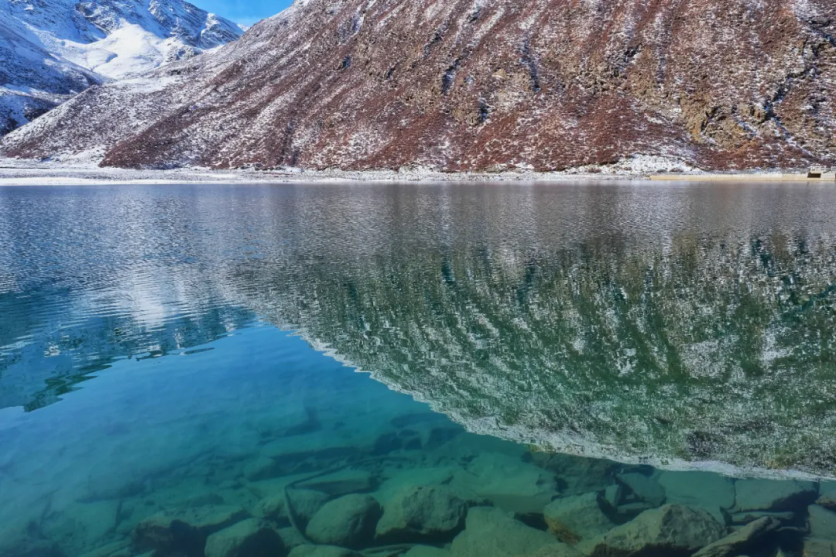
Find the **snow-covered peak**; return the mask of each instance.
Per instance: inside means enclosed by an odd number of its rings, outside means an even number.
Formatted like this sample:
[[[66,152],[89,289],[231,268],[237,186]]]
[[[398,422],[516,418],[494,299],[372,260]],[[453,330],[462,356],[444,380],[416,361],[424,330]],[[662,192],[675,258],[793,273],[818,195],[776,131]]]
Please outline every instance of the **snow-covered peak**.
[[[235,23],[210,13],[182,0],[91,0],[78,2],[74,0],[2,0],[0,6],[6,3],[6,11],[26,24],[59,39],[87,43],[101,39],[128,25],[138,25],[161,39],[176,38],[187,45],[200,48],[214,48],[238,38],[243,32]]]
[[[0,129],[0,136],[92,84],[111,79],[119,79],[187,58],[236,40],[245,32],[235,23],[201,9],[183,0],[0,0]]]

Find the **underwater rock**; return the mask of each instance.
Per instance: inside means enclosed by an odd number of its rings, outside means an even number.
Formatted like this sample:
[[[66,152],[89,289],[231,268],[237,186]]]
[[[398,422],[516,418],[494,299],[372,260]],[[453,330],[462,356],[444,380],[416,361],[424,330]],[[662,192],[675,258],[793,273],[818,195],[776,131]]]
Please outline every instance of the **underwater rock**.
[[[83,554],[91,549],[113,541],[120,507],[118,500],[107,500],[85,503],[80,503],[71,511],[53,512],[41,518],[38,525],[40,535],[49,540],[58,544],[65,553],[76,556]]]
[[[404,439],[396,432],[391,431],[382,434],[377,438],[373,445],[371,452],[374,455],[384,455],[401,449],[404,445]]]
[[[382,542],[391,543],[413,541],[441,541],[450,540],[462,530],[467,512],[467,504],[455,494],[453,490],[445,486],[411,486],[402,488],[383,504],[383,514],[376,528],[376,538]]]
[[[326,493],[332,497],[336,497],[350,493],[367,492],[372,490],[377,486],[377,481],[369,471],[356,469],[347,469],[314,479],[308,482],[301,483],[300,487],[311,489]]]
[[[257,519],[247,519],[215,533],[207,538],[205,548],[205,557],[277,557],[285,553],[285,546],[277,532],[267,527]]]
[[[695,554],[694,557],[731,557],[739,555],[762,540],[762,538],[778,529],[781,525],[779,520],[769,517],[763,517],[751,523],[721,539],[704,547]]]
[[[640,499],[655,507],[662,505],[665,501],[666,497],[665,489],[654,479],[639,473],[618,474],[616,477],[619,482],[631,491]]]
[[[669,504],[658,508],[646,511],[630,522],[615,528],[597,540],[591,553],[591,557],[626,557],[650,555],[687,555],[721,538],[725,533],[725,528],[703,509],[673,504]]]
[[[826,492],[822,495],[816,500],[816,504],[829,510],[836,511],[836,490]]]
[[[567,497],[554,500],[546,506],[543,512],[546,523],[553,534],[564,543],[575,545],[582,541],[596,537],[605,533],[615,526],[602,511],[598,493],[589,493],[584,495]]]
[[[294,489],[288,491],[288,496],[295,518],[300,522],[299,527],[304,528],[312,518],[322,507],[329,499],[328,495],[320,491],[308,489]]]
[[[617,522],[622,523],[633,519],[643,513],[656,507],[644,501],[624,503],[615,508],[612,512],[613,517]]]
[[[701,472],[663,472],[658,479],[659,484],[664,488],[667,496],[667,502],[700,507],[714,507],[718,506],[725,509],[729,509],[735,506],[735,484],[731,479],[717,474]]]
[[[212,534],[247,518],[249,513],[240,508],[228,506],[209,506],[176,511],[163,511],[146,518],[137,525],[133,533],[133,544],[138,550],[177,551],[190,555],[203,550],[207,538]]]
[[[836,541],[836,513],[818,505],[812,505],[808,507],[808,514],[810,535],[815,538]]]
[[[779,512],[757,511],[749,511],[747,512],[735,513],[730,516],[731,524],[736,525],[745,525],[761,519],[765,517],[775,519],[782,523],[792,522],[796,517],[795,513],[788,511]]]
[[[284,493],[280,492],[264,498],[256,505],[255,512],[256,516],[272,520],[276,520],[287,519],[287,509],[286,509]]]
[[[808,538],[803,541],[802,557],[836,557],[836,543],[826,540]]]
[[[624,488],[620,485],[614,484],[609,486],[604,490],[603,497],[605,503],[613,510],[621,504],[624,498]]]
[[[405,557],[452,557],[453,554],[448,550],[431,546],[419,545],[415,545],[402,556]]]
[[[362,557],[362,554],[356,552],[345,548],[333,546],[323,545],[316,546],[312,545],[300,545],[291,550],[288,557]]]
[[[187,507],[198,507],[212,505],[221,505],[225,504],[224,498],[216,493],[207,493],[205,494],[201,494],[187,499],[182,502],[182,506]]]
[[[293,527],[285,527],[277,530],[277,533],[282,540],[284,546],[289,549],[292,549],[298,546],[307,544],[309,543],[297,529]]]
[[[490,507],[473,507],[468,511],[465,530],[452,541],[451,553],[457,557],[501,557],[533,554],[545,546],[558,543],[551,534],[530,527],[512,518],[511,514],[498,508]]]
[[[25,539],[6,545],[7,544],[0,545],[0,555],[7,557],[66,557],[58,545],[53,542],[46,540],[41,540]]]
[[[761,510],[766,511],[781,511],[802,509],[814,501],[818,495],[815,483],[803,481],[779,481],[756,479],[748,479],[735,482],[736,494],[736,500],[735,511]]]
[[[423,449],[426,451],[431,451],[443,446],[456,438],[465,431],[459,426],[446,426],[435,427],[430,430],[423,444]]]
[[[377,500],[368,495],[352,494],[328,502],[316,513],[307,525],[306,533],[310,539],[320,544],[331,545],[353,548],[361,547],[370,542],[374,534],[376,525],[382,513],[380,505]]]
[[[408,467],[401,469],[388,471],[388,478],[379,486],[376,496],[380,501],[388,501],[403,489],[408,487],[446,485],[451,482],[455,474],[462,469],[457,465],[450,466]],[[461,493],[457,492],[458,497],[467,498]]]
[[[583,557],[583,554],[570,546],[562,543],[555,543],[543,547],[533,553],[527,555],[524,557]]]
[[[606,488],[613,483],[613,471],[616,466],[612,461],[580,457],[572,455],[556,453],[530,452],[529,457],[534,464],[551,472],[557,476],[562,493],[566,495],[577,495]]]
[[[281,475],[281,468],[276,460],[262,456],[247,464],[243,469],[243,473],[246,478],[251,481],[257,481],[269,479]]]
[[[497,506],[506,510],[523,514],[540,512],[557,494],[557,482],[552,474],[535,465],[524,462],[518,458],[494,452],[480,454],[467,465],[466,470],[457,472],[450,484],[451,489],[465,493],[471,492]]]
[[[120,540],[95,549],[82,555],[81,557],[131,557],[133,553],[130,546],[131,545],[129,540]],[[0,552],[0,555],[5,555],[4,553]]]
[[[283,438],[269,443],[260,448],[263,456],[276,462],[276,475],[288,475],[326,470],[343,463],[348,459],[357,457],[360,453],[360,447],[352,445],[338,445],[322,446],[330,439],[318,433],[289,438]],[[348,441],[339,437],[335,437],[330,440],[336,443],[343,443]]]

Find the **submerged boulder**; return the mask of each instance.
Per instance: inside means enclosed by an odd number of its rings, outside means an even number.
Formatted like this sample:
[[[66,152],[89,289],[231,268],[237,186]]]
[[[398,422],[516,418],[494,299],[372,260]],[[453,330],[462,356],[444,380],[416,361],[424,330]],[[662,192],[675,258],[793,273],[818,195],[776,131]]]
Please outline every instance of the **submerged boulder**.
[[[295,527],[286,527],[277,529],[277,533],[282,540],[284,546],[289,550],[301,545],[305,545],[309,543],[301,533]]]
[[[736,513],[730,515],[731,524],[735,526],[746,525],[764,518],[771,518],[783,523],[789,523],[796,519],[796,514],[790,511],[779,511],[775,512],[771,511],[748,511],[744,512]]]
[[[322,545],[300,545],[291,550],[288,557],[363,557],[360,553],[341,547]]]
[[[453,540],[451,551],[456,557],[506,557],[532,554],[546,546],[558,543],[551,534],[530,527],[514,519],[510,513],[494,507],[473,507],[468,512],[465,529]]]
[[[836,511],[836,490],[824,492],[816,501],[816,504],[827,509],[832,511]]]
[[[666,499],[666,493],[664,488],[654,479],[643,474],[632,472],[634,473],[619,474],[616,479],[632,492],[636,497],[654,507],[662,505]]]
[[[697,550],[718,540],[725,534],[725,528],[703,509],[689,507],[673,504],[669,504],[658,508],[646,511],[630,522],[615,528],[596,541],[591,552],[591,557],[639,557],[661,555],[689,555]]]
[[[325,493],[332,497],[336,497],[352,493],[365,492],[373,490],[377,484],[376,478],[368,471],[362,470],[347,469],[324,476],[319,477],[313,480],[300,484],[301,487],[318,491]]]
[[[404,554],[404,557],[452,557],[452,553],[448,550],[432,546],[416,545]]]
[[[736,489],[736,511],[762,510],[767,511],[781,511],[802,509],[817,499],[818,494],[816,486],[813,482],[801,481],[785,481],[754,479],[738,480],[735,485]]]
[[[562,493],[566,495],[577,495],[606,488],[613,483],[613,470],[617,467],[614,462],[600,459],[588,458],[558,453],[530,452],[529,457],[534,464],[554,473],[557,477]]]
[[[270,529],[257,519],[248,519],[208,536],[205,547],[205,557],[277,557],[286,550],[282,539],[275,530]]]
[[[562,543],[554,543],[543,547],[533,553],[523,556],[526,557],[583,557],[583,554],[570,546]]]
[[[287,511],[285,501],[284,492],[280,492],[264,498],[256,505],[254,515],[271,520],[281,520],[287,518]]]
[[[836,541],[836,513],[818,505],[811,505],[808,509],[808,514],[810,535],[815,538]]]
[[[130,541],[124,539],[119,541],[110,543],[83,554],[81,557],[133,557],[133,552],[130,546]],[[7,555],[4,553],[0,552],[0,555]]]
[[[505,510],[520,513],[540,513],[545,505],[549,503],[557,493],[557,483],[553,474],[539,467],[515,457],[495,452],[481,453],[468,464],[466,470],[455,474],[450,486],[457,491],[465,493],[470,492]]]
[[[207,538],[212,534],[228,527],[248,517],[248,513],[241,508],[230,506],[211,506],[185,509],[181,511],[163,511],[146,518],[136,526],[132,535],[134,546],[141,551],[152,550],[163,552],[177,552],[192,554],[203,549]]]
[[[257,481],[269,479],[281,475],[282,470],[277,461],[268,457],[260,456],[243,467],[243,474],[246,479],[252,481]]]
[[[543,512],[546,523],[549,529],[561,541],[571,545],[575,545],[582,541],[596,537],[605,533],[615,526],[601,509],[598,493],[589,493],[584,495],[566,497],[554,500],[546,506]]]
[[[704,547],[696,553],[693,557],[733,557],[739,555],[758,543],[766,536],[777,530],[781,525],[779,520],[769,517],[764,517],[751,523],[721,539]]]
[[[291,508],[286,510],[289,516],[292,512],[300,527],[304,529],[312,518],[322,507],[329,499],[328,495],[320,491],[309,489],[294,489],[288,491],[288,498]]]
[[[735,483],[729,478],[717,474],[704,472],[663,472],[658,479],[659,484],[666,490],[667,502],[706,508],[719,507],[723,509],[731,509],[735,504]]]
[[[0,540],[0,555],[11,557],[66,557],[63,551],[53,542],[47,540],[26,538],[18,541],[12,542]]]
[[[812,538],[804,539],[802,551],[802,557],[836,557],[836,543],[827,540],[823,540]]]
[[[352,548],[362,547],[370,543],[373,538],[376,525],[381,515],[381,508],[377,500],[368,495],[353,494],[344,496],[326,503],[313,517],[308,524],[306,531],[308,537],[319,544],[330,545]]]
[[[412,541],[441,541],[450,540],[463,529],[467,510],[467,504],[456,495],[453,490],[445,486],[409,486],[401,489],[385,502],[383,514],[376,528],[376,538],[385,543]]]

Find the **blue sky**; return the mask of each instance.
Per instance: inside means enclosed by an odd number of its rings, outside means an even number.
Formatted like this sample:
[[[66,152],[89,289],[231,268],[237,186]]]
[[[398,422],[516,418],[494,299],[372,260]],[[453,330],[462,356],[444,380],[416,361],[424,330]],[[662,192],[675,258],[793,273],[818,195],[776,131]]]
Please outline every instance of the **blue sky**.
[[[189,0],[194,4],[203,9],[222,16],[241,24],[250,25],[264,18],[277,14],[291,4],[293,0]]]

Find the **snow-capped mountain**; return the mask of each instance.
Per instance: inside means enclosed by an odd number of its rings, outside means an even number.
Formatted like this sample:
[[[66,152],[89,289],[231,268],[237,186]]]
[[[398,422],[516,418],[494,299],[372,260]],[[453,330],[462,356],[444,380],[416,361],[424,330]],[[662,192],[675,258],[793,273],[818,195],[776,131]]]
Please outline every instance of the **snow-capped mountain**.
[[[237,39],[244,32],[239,26],[182,0],[96,0],[92,1],[62,0],[0,0],[0,134],[7,133],[92,85],[144,72],[176,60],[187,58]]]
[[[132,81],[91,88],[66,105],[0,141],[0,154],[25,157],[79,157],[109,166],[166,168],[179,166],[340,168],[358,170],[416,167],[448,171],[521,169],[558,170],[616,163],[636,155],[665,158],[673,169],[697,166],[706,169],[802,168],[812,163],[836,162],[836,6],[832,0],[662,0],[641,3],[634,0],[297,0],[287,11],[256,24],[239,40],[210,56],[177,62]]]

